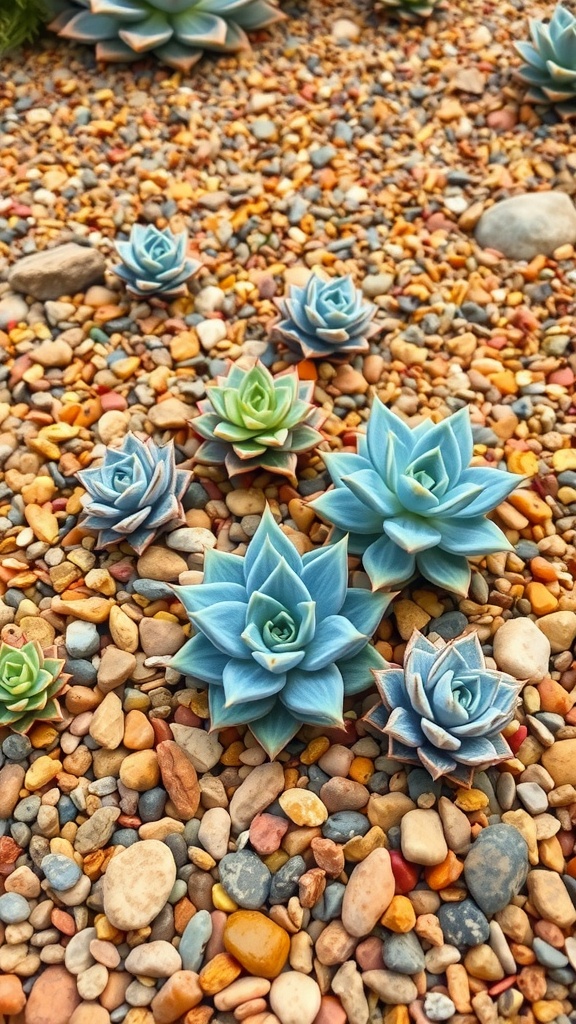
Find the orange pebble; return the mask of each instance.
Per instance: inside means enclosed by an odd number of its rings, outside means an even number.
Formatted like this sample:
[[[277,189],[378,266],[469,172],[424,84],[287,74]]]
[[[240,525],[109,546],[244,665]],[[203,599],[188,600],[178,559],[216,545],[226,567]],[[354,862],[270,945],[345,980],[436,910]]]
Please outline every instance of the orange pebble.
[[[202,968],[198,978],[200,986],[207,995],[214,995],[231,984],[240,975],[242,968],[239,962],[230,954],[226,952],[219,953]]]
[[[537,582],[532,582],[527,584],[525,591],[525,595],[529,602],[535,614],[539,616],[551,613],[557,609],[558,605],[558,601],[543,583]]]
[[[220,759],[223,764],[227,766],[240,766],[242,763],[239,756],[244,750],[244,744],[239,740],[232,743],[223,753]]]
[[[538,556],[530,560],[530,569],[535,579],[544,581],[545,582],[552,582],[558,578],[556,570],[553,564],[546,559],[540,556]]]
[[[547,677],[539,683],[537,688],[540,696],[541,710],[547,712],[559,714],[564,718],[574,705],[576,697],[567,691],[557,682],[551,678]]]
[[[462,873],[464,866],[462,862],[458,860],[453,851],[449,851],[447,856],[442,863],[425,869],[424,873],[426,882],[432,890],[438,891],[447,888],[457,880]]]
[[[352,762],[348,774],[351,779],[359,783],[364,784],[369,780],[374,773],[374,764],[372,760],[366,757],[356,756]]]
[[[330,740],[326,736],[321,736],[311,741],[300,755],[300,760],[302,764],[309,765],[313,764],[326,753],[330,746]]]
[[[416,915],[413,905],[407,897],[402,895],[395,895],[388,908],[379,921],[383,926],[396,933],[405,933],[411,931],[414,927],[416,923]]]
[[[313,381],[317,380],[318,374],[317,368],[314,361],[305,359],[298,363],[297,366],[298,377],[302,380],[308,380]]]

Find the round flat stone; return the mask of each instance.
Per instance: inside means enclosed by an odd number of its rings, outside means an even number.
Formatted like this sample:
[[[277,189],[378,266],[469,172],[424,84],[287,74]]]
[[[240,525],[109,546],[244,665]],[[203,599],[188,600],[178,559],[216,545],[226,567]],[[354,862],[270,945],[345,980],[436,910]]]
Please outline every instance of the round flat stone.
[[[165,905],[176,878],[176,865],[169,847],[159,840],[150,839],[139,842],[113,857],[109,864],[103,879],[103,897],[104,911],[111,924],[120,930],[127,931],[147,927]]]
[[[82,871],[78,864],[69,857],[59,854],[49,854],[41,861],[41,868],[51,888],[56,891],[66,891],[76,884],[82,875]]]

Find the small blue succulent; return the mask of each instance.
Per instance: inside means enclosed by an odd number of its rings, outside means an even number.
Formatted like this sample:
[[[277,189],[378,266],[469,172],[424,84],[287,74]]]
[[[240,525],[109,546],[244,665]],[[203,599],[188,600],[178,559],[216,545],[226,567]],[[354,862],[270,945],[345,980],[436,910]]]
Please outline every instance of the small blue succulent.
[[[190,482],[191,472],[176,468],[173,443],[160,447],[149,437],[143,441],[133,434],[127,434],[120,449],[107,449],[102,465],[80,471],[77,475],[87,492],[82,500],[86,516],[82,524],[85,528],[98,531],[98,548],[105,548],[122,541],[128,541],[137,553],[141,554],[152,541],[156,534],[168,525],[185,520],[181,500]]]
[[[331,539],[336,540],[348,530],[350,551],[360,556],[374,588],[399,588],[418,573],[437,585],[464,596],[468,593],[471,572],[466,558],[512,549],[503,532],[492,522],[484,518],[485,513],[495,508],[519,483],[519,476],[491,468],[468,466],[473,454],[473,441],[468,410],[464,408],[436,425],[427,419],[412,430],[377,399],[372,408],[366,435],[359,435],[358,454],[338,453],[322,454],[335,487],[312,501],[314,510],[335,527]]]
[[[201,263],[187,256],[188,237],[186,231],[176,235],[168,228],[161,230],[152,225],[133,224],[128,241],[119,241],[114,244],[123,263],[113,268],[115,274],[125,281],[129,291],[140,297],[148,297],[158,294],[173,297],[186,291],[186,282],[201,268]]]
[[[213,549],[206,551],[203,584],[174,587],[197,633],[177,654],[171,664],[176,670],[209,684],[209,707],[213,730],[245,723],[272,759],[298,731],[303,723],[327,727],[342,725],[344,696],[364,690],[371,682],[370,670],[386,664],[369,641],[390,601],[390,596],[347,587],[348,568],[346,540],[300,555],[266,510],[244,558]]]
[[[400,761],[423,766],[434,779],[445,777],[460,786],[470,787],[475,769],[513,757],[512,751],[500,733],[512,720],[518,701],[520,683],[507,674],[487,668],[477,634],[466,635],[448,643],[440,639],[434,644],[416,630],[405,648],[404,669],[394,666],[375,672],[376,683],[383,703],[372,709],[363,719],[389,738],[388,756]]]
[[[291,286],[288,297],[279,299],[277,303],[283,318],[274,326],[274,330],[289,349],[301,356],[312,359],[334,357],[344,359],[355,353],[367,352],[369,348],[368,339],[379,330],[379,326],[372,323],[377,307],[366,302],[350,276],[322,280],[317,274],[312,274],[305,287]]]

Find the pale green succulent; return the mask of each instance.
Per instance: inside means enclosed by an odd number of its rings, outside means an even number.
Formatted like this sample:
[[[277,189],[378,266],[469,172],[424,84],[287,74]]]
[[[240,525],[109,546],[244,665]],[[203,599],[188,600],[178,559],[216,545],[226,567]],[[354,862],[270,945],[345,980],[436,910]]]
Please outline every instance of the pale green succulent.
[[[529,102],[554,107],[564,119],[576,118],[576,16],[561,5],[557,5],[548,24],[536,18],[529,19],[529,26],[532,43],[521,41],[514,43],[516,49],[525,62],[515,73],[518,79],[530,86],[524,98]]]
[[[64,38],[96,45],[96,59],[111,62],[135,61],[151,51],[165,64],[186,72],[200,59],[204,51],[233,52],[251,49],[247,33],[267,27],[283,17],[273,0],[48,0],[55,17],[48,27]]]
[[[376,8],[394,13],[399,17],[406,18],[411,20],[428,18],[432,15],[437,4],[437,0],[377,0]]]
[[[18,648],[2,643],[0,647],[0,726],[6,726],[19,733],[26,733],[36,721],[58,721],[63,718],[56,698],[66,684],[68,676],[62,676],[63,660],[45,656],[40,644],[36,641],[31,641]]]

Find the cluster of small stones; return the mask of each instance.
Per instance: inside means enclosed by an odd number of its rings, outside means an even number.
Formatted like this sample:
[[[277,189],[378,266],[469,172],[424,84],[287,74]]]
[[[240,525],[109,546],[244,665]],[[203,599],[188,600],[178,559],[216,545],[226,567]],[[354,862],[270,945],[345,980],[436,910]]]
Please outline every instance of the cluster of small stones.
[[[526,17],[508,2],[464,3],[426,26],[383,27],[363,1],[337,9],[315,0],[252,57],[203,65],[190,82],[151,64],[97,70],[89,49],[48,49],[4,63],[0,75],[0,631],[5,639],[57,644],[71,678],[60,724],[36,724],[27,737],[0,731],[0,1017],[22,1024],[382,1024],[571,1023],[576,1019],[576,662],[576,498],[574,305],[576,218],[571,201],[576,164],[567,127],[539,123],[510,82],[507,61]],[[262,473],[234,489],[220,468],[199,468],[185,500],[186,521],[137,558],[127,544],[102,555],[80,525],[82,489],[74,474],[133,429],[175,442],[178,462],[190,468],[198,441],[189,425],[196,403],[226,359],[258,354],[277,370],[285,364],[266,342],[276,297],[319,265],[336,274],[352,273],[378,308],[383,340],[344,366],[302,364],[328,417],[326,448],[351,447],[375,394],[413,423],[470,405],[477,459],[518,473],[518,487],[494,514],[515,550],[477,562],[465,601],[418,582],[401,592],[376,634],[383,656],[398,663],[414,627],[448,639],[473,628],[496,666],[525,681],[518,716],[506,733],[515,757],[461,791],[392,761],[359,721],[374,693],[347,704],[345,730],[304,729],[273,764],[244,728],[209,734],[206,697],[167,666],[190,630],[168,584],[198,582],[207,547],[244,553],[267,501],[301,552],[325,541],[326,531],[306,502],[329,485],[320,452],[302,457],[297,488]],[[137,220],[189,231],[203,268],[188,297],[170,303],[130,301],[105,266],[115,236]],[[490,203],[518,194],[512,206],[490,215]],[[546,189],[546,217],[532,194]]]

